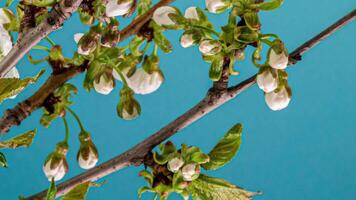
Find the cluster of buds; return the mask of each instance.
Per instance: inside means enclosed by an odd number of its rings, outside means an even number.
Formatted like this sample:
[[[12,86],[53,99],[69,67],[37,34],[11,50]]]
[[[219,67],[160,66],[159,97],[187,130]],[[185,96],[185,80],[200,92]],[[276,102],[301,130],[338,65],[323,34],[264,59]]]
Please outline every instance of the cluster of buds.
[[[285,70],[288,64],[288,54],[283,44],[283,42],[276,38],[273,43],[270,49],[269,49],[267,61],[268,65],[266,67],[262,67],[256,79],[259,88],[265,92],[265,100],[270,109],[275,111],[283,109],[287,107],[291,99],[291,95],[292,95],[290,87],[288,86],[287,77],[288,79],[287,73],[283,70]]]
[[[150,190],[158,194],[163,197],[168,197],[169,193],[173,192],[177,192],[183,196],[187,193],[187,187],[195,180],[200,176],[201,166],[203,164],[209,162],[210,159],[208,155],[203,153],[199,148],[195,147],[189,147],[183,144],[181,149],[177,150],[172,142],[168,142],[159,146],[161,153],[154,152],[145,158],[145,164],[151,168],[151,171],[145,170],[140,173],[141,176],[144,176],[149,183]],[[163,187],[166,190],[162,190]]]
[[[134,97],[134,92],[127,86],[125,86],[121,89],[120,94],[120,100],[118,105],[117,106],[117,112],[118,116],[126,120],[130,120],[134,119],[139,116],[141,112],[141,108],[139,103],[138,102]]]
[[[97,149],[95,145],[92,141],[91,137],[89,133],[85,131],[81,131],[80,135],[79,133],[80,148],[77,154],[77,160],[79,164],[80,167],[84,169],[90,169],[94,167],[98,161],[98,153]]]
[[[55,151],[49,154],[44,164],[43,169],[44,172],[49,181],[53,181],[51,180],[57,181],[62,179],[68,171],[68,164],[66,160],[66,155],[68,151],[69,147],[67,142],[59,142],[56,146],[56,147]]]

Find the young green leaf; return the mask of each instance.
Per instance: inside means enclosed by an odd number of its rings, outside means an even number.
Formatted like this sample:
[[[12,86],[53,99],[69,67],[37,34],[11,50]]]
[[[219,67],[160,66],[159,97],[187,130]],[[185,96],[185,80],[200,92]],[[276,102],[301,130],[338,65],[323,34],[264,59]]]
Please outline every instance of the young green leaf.
[[[55,200],[56,198],[57,189],[55,183],[54,179],[52,179],[50,186],[47,192],[46,199],[47,200]]]
[[[271,1],[255,4],[250,5],[250,8],[263,10],[270,11],[276,9],[282,5],[284,0],[271,0]]]
[[[5,155],[1,152],[0,153],[0,167],[5,167],[6,169],[7,165],[8,167]]]
[[[36,133],[36,129],[34,129],[18,136],[12,138],[6,141],[0,141],[0,148],[13,148],[24,147],[28,147],[32,144],[34,137]]]
[[[225,165],[234,157],[238,150],[240,146],[241,142],[242,126],[241,124],[237,124],[228,131],[224,136],[212,150],[209,154],[210,160],[209,162],[202,165],[203,168],[207,170],[214,170],[224,166]]]
[[[252,30],[259,30],[261,25],[260,22],[259,17],[257,12],[247,12],[244,14],[244,18],[247,26]]]
[[[159,26],[153,21],[152,21],[150,25],[154,30],[153,33],[154,39],[154,43],[165,53],[170,53],[172,50],[172,46],[169,40],[164,36],[163,32],[163,28]]]
[[[41,70],[36,76],[23,79],[24,80],[21,80],[17,78],[0,78],[0,103],[5,100],[5,99],[18,94],[19,93],[27,86],[30,84],[35,83],[38,79],[44,72],[44,70]]]
[[[215,57],[211,65],[209,72],[209,78],[213,81],[218,81],[220,78],[222,74],[223,68],[223,57],[221,56],[215,56]]]
[[[206,199],[213,200],[250,200],[252,196],[256,194],[245,190],[230,183],[224,180],[216,178],[211,177],[201,174],[198,179],[194,180],[188,188],[188,190],[193,199],[194,200],[208,200]]]
[[[64,196],[60,199],[63,200],[85,200],[89,189],[92,186],[99,187],[100,185],[90,181],[82,184],[78,185],[75,187]]]

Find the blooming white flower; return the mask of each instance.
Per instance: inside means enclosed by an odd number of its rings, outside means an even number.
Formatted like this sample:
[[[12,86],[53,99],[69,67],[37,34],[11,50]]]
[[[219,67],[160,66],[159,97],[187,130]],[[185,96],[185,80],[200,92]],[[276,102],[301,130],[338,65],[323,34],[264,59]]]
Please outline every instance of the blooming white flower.
[[[279,90],[280,91],[274,92],[276,91],[270,92],[265,94],[265,100],[270,109],[274,111],[281,110],[287,107],[291,99],[290,95],[286,87],[284,87]]]
[[[95,80],[93,84],[95,91],[101,94],[106,95],[107,95],[113,90],[114,86],[114,81],[110,78],[107,79],[104,75],[101,75],[98,82]]]
[[[51,181],[53,178],[55,182],[56,181],[61,180],[67,172],[68,170],[68,165],[66,160],[65,157],[60,157],[62,156],[57,157],[58,155],[57,156],[53,156],[48,160],[46,162],[44,166],[43,165],[43,170],[45,174],[49,181]]]
[[[152,18],[157,24],[162,25],[174,25],[175,23],[174,21],[170,19],[169,14],[173,13],[177,13],[177,10],[175,8],[168,6],[163,6],[156,9],[156,11],[154,13]]]
[[[126,14],[129,13],[130,10],[133,4],[133,0],[109,0],[106,6],[106,15],[109,17],[121,16]]]
[[[194,34],[183,34],[180,39],[180,43],[183,48],[187,48],[193,45],[194,44],[193,35]]]
[[[195,7],[190,7],[186,9],[184,17],[188,19],[194,19],[199,20],[199,16],[197,10],[197,8]]]
[[[98,161],[98,156],[97,151],[95,147],[96,146],[88,146],[85,148],[81,148],[79,152],[78,153],[77,159],[80,167],[84,169],[90,169],[94,167]]]
[[[272,48],[269,54],[269,59],[268,63],[272,68],[279,69],[285,69],[287,67],[288,63],[288,55],[284,54],[286,53],[284,52],[277,54]]]
[[[0,24],[5,24],[10,23],[10,20],[8,16],[6,15],[5,10],[4,8],[0,8]]]
[[[188,164],[183,167],[182,170],[182,175],[184,180],[187,181],[191,181],[197,178],[198,178],[198,177],[200,173],[200,168],[197,164],[191,163],[193,164]]]
[[[220,52],[221,50],[221,45],[218,41],[210,40],[204,40],[200,43],[199,50],[199,51],[205,55],[210,56],[208,55],[213,55]]]
[[[184,162],[182,158],[178,157],[172,159],[168,162],[167,166],[169,171],[173,172],[174,173],[178,171],[184,164]]]
[[[157,90],[163,82],[164,78],[160,72],[156,71],[155,71],[150,74],[146,72],[143,68],[139,68],[141,69],[137,69],[135,73],[129,78],[127,82],[129,87],[137,94],[141,94],[143,95],[151,93]]]
[[[228,6],[228,2],[224,0],[205,0],[206,6],[209,12],[213,13],[217,13],[222,9]]]
[[[258,74],[256,79],[257,81],[257,83],[260,89],[267,93],[274,91],[278,86],[278,80],[276,76],[275,78],[270,70],[264,70],[262,73]]]

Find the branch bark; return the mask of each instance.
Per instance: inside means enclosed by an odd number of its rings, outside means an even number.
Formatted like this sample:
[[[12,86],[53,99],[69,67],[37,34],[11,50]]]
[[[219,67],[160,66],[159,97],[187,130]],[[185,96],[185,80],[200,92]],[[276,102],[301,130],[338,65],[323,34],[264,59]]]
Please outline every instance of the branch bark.
[[[0,65],[0,77],[2,77],[14,67],[24,56],[33,47],[49,34],[54,31],[61,27],[65,20],[69,18],[72,14],[72,13],[76,11],[82,0],[64,0],[54,5],[54,6],[47,17],[39,25],[34,28],[27,30],[25,34],[21,33],[19,38],[17,42],[8,54],[1,60]]]
[[[6,134],[14,125],[18,125],[25,119],[34,111],[41,107],[47,97],[52,93],[59,87],[75,76],[78,75],[85,70],[88,66],[78,66],[80,67],[75,67],[61,73],[57,74],[52,74],[47,80],[43,86],[32,96],[20,103],[14,108],[7,110],[2,118],[0,118],[0,136]],[[145,23],[150,20],[155,10],[160,7],[171,3],[176,0],[162,0],[154,6],[148,11],[143,15],[134,20],[134,21],[120,32],[121,37],[119,42],[126,39],[132,35],[136,34]],[[36,34],[41,35],[43,31],[39,30]],[[25,40],[25,36],[23,40]]]
[[[57,196],[61,196],[69,191],[77,185],[89,181],[95,181],[101,178],[126,167],[133,165],[138,165],[142,164],[145,155],[153,149],[156,146],[176,133],[220,106],[230,100],[234,98],[242,92],[251,87],[255,84],[255,80],[256,74],[235,86],[231,87],[224,92],[217,92],[213,90],[209,90],[208,94],[196,105],[188,111],[155,133],[127,151],[100,165],[68,180],[62,183],[57,186]],[[356,11],[354,10],[344,17],[312,39],[299,47],[289,55],[291,56],[298,55],[302,55],[335,31],[354,19],[356,15]],[[42,199],[45,197],[47,190],[41,192],[25,199],[29,200]],[[290,64],[295,64],[298,60],[294,62],[290,62]]]

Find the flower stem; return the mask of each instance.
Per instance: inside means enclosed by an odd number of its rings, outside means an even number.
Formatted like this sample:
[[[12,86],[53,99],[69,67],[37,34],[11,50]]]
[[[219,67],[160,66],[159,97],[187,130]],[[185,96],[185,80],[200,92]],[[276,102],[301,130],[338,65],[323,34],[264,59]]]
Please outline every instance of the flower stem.
[[[67,121],[65,117],[62,117],[65,128],[65,142],[68,143],[69,135],[69,129]]]
[[[73,116],[76,120],[79,125],[79,126],[81,130],[81,131],[85,131],[85,130],[81,122],[79,117],[73,110],[68,107],[65,108],[73,115]]]
[[[54,41],[47,36],[44,38],[53,46],[55,46],[56,45]]]
[[[203,26],[197,25],[193,25],[193,27],[205,30],[211,33],[212,34],[216,35],[219,39],[220,35],[220,34],[214,30]]]
[[[116,71],[119,75],[124,85],[124,86],[128,87],[128,84],[126,79],[123,75],[121,71],[116,64],[115,66],[114,64],[114,70],[116,70]]]

